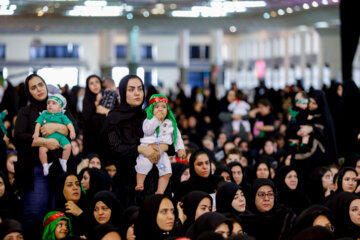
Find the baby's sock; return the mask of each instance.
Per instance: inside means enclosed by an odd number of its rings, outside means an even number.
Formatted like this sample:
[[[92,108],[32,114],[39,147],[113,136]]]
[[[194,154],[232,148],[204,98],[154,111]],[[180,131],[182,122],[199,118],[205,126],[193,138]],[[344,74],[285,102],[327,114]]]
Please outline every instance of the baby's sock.
[[[49,164],[48,163],[44,163],[43,166],[43,170],[44,176],[47,176],[49,173]]]
[[[60,158],[59,161],[62,168],[65,173],[67,170],[67,160],[63,159]]]
[[[44,176],[47,176],[49,173],[49,169],[52,164],[53,163],[47,164],[49,163],[44,163],[43,166],[43,170]]]

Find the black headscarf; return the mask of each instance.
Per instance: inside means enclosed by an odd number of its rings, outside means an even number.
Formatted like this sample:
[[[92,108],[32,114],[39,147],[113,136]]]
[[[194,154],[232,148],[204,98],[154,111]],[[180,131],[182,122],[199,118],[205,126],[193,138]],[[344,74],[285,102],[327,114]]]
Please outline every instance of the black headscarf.
[[[12,193],[10,185],[8,179],[3,172],[0,171],[0,179],[1,177],[5,186],[5,190],[4,194],[0,199],[0,213],[3,221],[6,218],[18,219],[19,215],[19,209],[18,202],[14,194]]]
[[[357,239],[360,235],[360,227],[355,225],[351,220],[349,214],[349,208],[352,201],[356,199],[360,199],[360,197],[352,193],[346,192],[340,192],[333,195],[325,204],[330,210],[335,221],[335,235],[337,238],[344,237],[351,237]]]
[[[260,158],[262,159],[260,159],[256,162],[254,166],[255,176],[257,178],[256,174],[257,170],[257,169],[261,163],[267,164],[266,165],[268,169],[269,173],[268,179],[271,179],[271,172],[270,168],[271,168],[270,162],[266,159]]]
[[[195,219],[196,211],[198,207],[200,202],[205,198],[206,198],[210,199],[211,205],[212,207],[212,197],[208,194],[206,192],[198,191],[192,191],[186,195],[181,199],[183,211],[186,216],[186,220],[184,223],[184,229],[185,231],[194,223]]]
[[[17,232],[23,234],[23,230],[20,222],[17,221],[13,219],[8,219],[0,223],[0,239],[4,239],[5,236],[11,233]]]
[[[324,92],[320,90],[315,90],[311,93],[310,98],[313,98],[316,102],[318,106],[317,110],[311,111],[310,110],[310,114],[321,114],[322,122],[323,123],[325,128],[324,131],[325,137],[327,142],[325,147],[326,149],[326,153],[325,151],[327,162],[328,160],[328,164],[337,163],[337,148],[336,141],[335,130],[331,113]]]
[[[144,201],[140,208],[139,214],[136,221],[135,226],[135,235],[137,240],[154,239],[165,239],[169,237],[173,234],[175,226],[171,232],[162,231],[157,224],[157,216],[162,200],[166,198],[172,201],[168,196],[164,195],[152,195]],[[175,219],[176,221],[176,214]]]
[[[214,174],[216,176],[220,176],[218,177],[224,178],[220,175],[224,172],[227,172],[229,175],[231,179],[232,174],[230,170],[227,166],[218,166],[215,171]]]
[[[191,239],[197,239],[200,234],[207,231],[215,231],[216,228],[223,223],[227,224],[229,228],[230,232],[232,232],[232,226],[231,221],[226,218],[223,214],[215,212],[207,212],[199,217],[190,228],[185,235]]]
[[[62,212],[65,212],[65,204],[67,201],[65,198],[63,193],[65,182],[67,178],[67,177],[72,175],[78,178],[76,174],[74,173],[69,172],[65,172],[57,177],[55,184],[55,209]],[[79,204],[82,200],[82,194],[80,193],[81,196],[79,202],[75,204],[79,205]]]
[[[343,165],[343,166],[347,166],[351,167],[356,168],[357,162],[360,161],[360,154],[355,153],[350,155],[346,158],[346,159]]]
[[[178,186],[181,182],[181,177],[185,170],[189,168],[189,166],[183,163],[180,163],[176,162],[171,164],[172,172],[172,173],[169,184],[170,184],[171,190],[171,192],[175,192]]]
[[[120,100],[120,104],[115,107],[112,111],[110,111],[107,119],[107,123],[110,124],[115,124],[115,125],[119,122],[125,119],[129,119],[136,115],[140,113],[144,113],[141,111],[145,98],[145,93],[143,81],[142,82],[141,78],[136,75],[127,75],[120,80],[119,86]],[[144,95],[142,103],[137,107],[130,107],[130,106],[126,101],[126,95],[127,87],[129,80],[134,78],[138,79],[141,83],[143,90]]]
[[[311,227],[313,226],[310,227],[299,233],[290,240],[305,240],[303,239],[310,240],[335,240],[335,238],[334,234],[324,227],[320,226]]]
[[[338,173],[337,188],[336,192],[343,192],[344,190],[342,185],[342,181],[344,176],[346,173],[346,172],[350,171],[354,172],[356,176],[358,175],[356,171],[353,167],[345,167],[341,169]],[[356,185],[357,187],[358,183],[356,181]],[[355,190],[356,188],[355,186]]]
[[[86,86],[84,98],[83,103],[83,109],[82,113],[84,118],[84,120],[89,119],[92,115],[96,113],[96,108],[95,103],[97,94],[93,93],[90,89],[89,86],[89,82],[91,78],[97,78],[99,81],[101,86],[102,81],[100,77],[97,75],[91,75],[87,77],[86,82]]]
[[[40,112],[46,109],[47,105],[47,96],[46,97],[43,101],[39,101],[34,98],[31,94],[29,88],[29,82],[33,77],[37,77],[42,81],[43,81],[47,89],[47,85],[46,84],[44,79],[38,75],[36,74],[30,74],[25,80],[25,93],[28,99],[34,108],[35,107]],[[47,91],[47,95],[48,94],[48,89]]]
[[[297,172],[294,167],[288,166],[283,166],[277,170],[275,177],[275,182],[278,192],[278,201],[288,207],[293,209],[293,210],[296,214],[300,214],[303,210],[309,206],[310,206],[310,201],[303,190],[301,184],[301,180],[298,175],[298,184],[296,188],[297,189],[292,190],[286,185],[285,180],[286,176],[292,171],[293,171]]]
[[[194,166],[196,159],[199,155],[205,154],[207,155],[206,151],[202,150],[196,150],[191,156],[189,161],[190,173],[190,179],[187,181],[181,183],[178,188],[175,194],[174,198],[178,201],[184,196],[188,193],[195,190],[203,191],[209,194],[214,193],[217,188],[217,184],[223,179],[221,177],[212,175],[211,172],[211,163],[209,167],[210,169],[210,173],[208,177],[204,178],[200,176],[195,172],[195,168]],[[209,161],[210,163],[210,158]]]
[[[89,185],[90,187],[86,192],[85,196],[86,196],[87,201],[91,201],[95,194],[103,190],[109,190],[110,186],[110,184],[108,181],[104,171],[101,170],[96,168],[85,168],[80,172],[79,177],[81,180],[86,170],[88,172],[90,177],[90,181]]]
[[[104,190],[97,193],[94,195],[92,205],[90,209],[94,211],[96,203],[100,201],[102,201],[107,207],[111,209],[111,216],[109,221],[108,224],[111,224],[117,227],[120,227],[121,217],[123,210],[123,209],[120,202],[112,192]],[[93,213],[92,216],[93,217],[95,222],[96,222]],[[99,223],[95,224],[98,225],[98,224]]]
[[[274,193],[274,205],[272,209],[269,212],[273,211],[276,206],[276,189],[274,183],[271,179],[265,179],[259,178],[261,179],[255,179],[252,186],[251,197],[251,208],[254,213],[263,214],[265,214],[260,212],[259,212],[255,204],[255,200],[258,189],[263,186],[267,186],[266,185],[271,187]]]
[[[236,215],[237,215],[241,212],[239,212],[232,207],[232,202],[236,193],[238,190],[242,190],[240,186],[235,183],[231,182],[227,182],[222,184],[221,185],[216,194],[216,208],[217,212],[224,213],[232,213]]]
[[[331,224],[332,220],[330,210],[326,207],[322,205],[313,205],[303,211],[296,219],[296,221],[292,230],[292,235],[295,235],[307,228],[312,227],[314,222],[316,218],[322,215],[328,218]]]
[[[330,169],[326,167],[318,167],[311,173],[308,180],[307,179],[306,188],[306,192],[309,197],[312,204],[323,204],[325,200],[325,191],[322,184],[322,178],[325,174],[326,172],[330,171]]]
[[[91,231],[89,235],[89,240],[102,240],[105,235],[111,232],[117,232],[121,237],[120,233],[120,230],[116,227],[110,224],[100,224]]]
[[[243,177],[241,183],[239,185],[243,191],[245,195],[246,199],[248,199],[250,195],[251,187],[251,186],[248,182],[248,175],[244,167],[238,162],[232,162],[228,164],[227,165],[227,166],[230,170],[232,173],[232,168],[236,166],[239,166],[241,169]],[[232,181],[234,181],[232,174]]]
[[[139,213],[139,209],[141,209],[137,206],[131,206],[127,208],[126,208],[123,213],[122,215],[121,226],[121,234],[122,239],[126,239],[127,232],[129,227],[135,223]]]

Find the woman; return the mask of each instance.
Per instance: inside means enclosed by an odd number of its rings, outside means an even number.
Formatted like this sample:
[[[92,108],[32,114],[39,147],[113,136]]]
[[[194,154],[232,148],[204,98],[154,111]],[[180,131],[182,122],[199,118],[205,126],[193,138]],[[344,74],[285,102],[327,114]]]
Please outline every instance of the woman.
[[[232,213],[236,216],[238,216],[246,211],[246,200],[243,192],[239,185],[235,184],[237,183],[229,182],[231,183],[223,183],[219,188],[216,195],[216,211],[223,214],[228,213]]]
[[[139,154],[142,154],[153,162],[159,161],[160,154],[157,147],[147,146],[140,146],[140,140],[143,136],[142,124],[146,116],[145,112],[142,108],[145,96],[143,82],[137,75],[127,75],[120,81],[119,88],[121,103],[109,112],[105,122],[101,133],[101,137],[103,145],[102,150],[102,156],[105,161],[113,159],[119,172],[120,179],[119,194],[122,198],[120,199],[124,206],[128,206],[134,203],[135,195],[135,181],[136,173],[134,168],[136,163],[136,159]],[[157,185],[157,176],[152,176],[157,171],[155,168],[154,172],[150,172],[143,186],[147,186],[142,193],[146,195],[150,192],[154,192]],[[167,147],[162,145],[162,151],[167,151]]]
[[[351,154],[351,155],[347,157],[344,163],[343,167],[347,166],[355,168],[356,171],[359,176],[360,172],[360,154],[358,154],[354,153],[356,154]]]
[[[136,221],[135,226],[135,235],[137,240],[152,239],[162,240],[176,235],[175,220],[176,220],[175,209],[171,199],[167,196],[163,195],[152,195],[144,201],[140,208],[139,214]]]
[[[356,171],[353,167],[346,167],[342,169],[338,172],[337,187],[336,192],[344,192],[342,191],[354,193],[358,185],[358,183],[356,179],[358,175]]]
[[[87,234],[89,225],[88,217],[84,210],[83,202],[82,198],[80,183],[76,174],[71,173],[67,172],[59,175],[56,181],[55,188],[55,210],[62,212],[69,218],[72,224],[73,230],[73,234],[76,236],[82,236]]]
[[[72,228],[70,220],[64,213],[57,211],[54,211],[47,213],[44,218],[43,224],[44,230],[42,238],[42,240],[57,240],[64,239],[68,236],[72,236],[71,232]]]
[[[330,210],[326,207],[322,205],[313,205],[303,211],[297,218],[295,222],[294,226],[292,230],[292,235],[295,235],[304,230],[310,227],[315,226],[321,226],[326,228],[332,232],[334,231],[334,227],[332,221]]]
[[[281,205],[277,204],[276,197],[276,190],[273,181],[269,179],[257,179],[253,182],[252,189],[252,193],[251,210],[253,214],[243,215],[241,219],[244,224],[244,231],[253,236],[258,240],[273,239],[287,239],[289,231],[296,215],[290,210]]]
[[[247,182],[247,175],[242,165],[238,162],[232,162],[227,165],[227,166],[230,170],[232,174],[232,178],[235,183],[240,186],[245,195],[246,198],[249,198],[250,194],[251,185]]]
[[[316,90],[310,95],[308,107],[309,111],[310,125],[301,125],[300,129],[297,133],[298,136],[302,137],[310,135],[308,151],[300,153],[296,153],[294,157],[294,164],[297,169],[304,169],[300,174],[306,177],[311,173],[312,169],[316,168],[316,167],[328,165],[333,163],[337,163],[337,150],[335,138],[335,132],[331,115],[325,95],[322,91]]]
[[[174,198],[177,202],[184,196],[190,192],[196,190],[203,191],[209,194],[213,194],[217,188],[217,184],[221,181],[220,177],[212,175],[211,172],[211,167],[209,158],[207,154],[204,150],[196,150],[191,156],[189,161],[190,173],[190,179],[187,181],[181,183],[178,188],[175,194]]]
[[[230,169],[226,166],[220,166],[218,167],[217,167],[214,173],[215,176],[218,176],[222,178],[223,180],[223,181],[227,182],[231,182],[231,173]]]
[[[23,233],[23,229],[21,223],[15,220],[11,219],[8,219],[0,223],[0,239],[6,240],[9,239],[16,239],[23,240],[24,238]]]
[[[172,170],[172,175],[170,179],[170,183],[169,183],[172,194],[173,192],[174,194],[178,186],[181,182],[187,181],[190,177],[190,175],[189,166],[183,163],[179,163],[177,162],[171,164]]]
[[[29,232],[35,238],[40,239],[42,231],[41,227],[43,217],[46,213],[49,200],[49,186],[47,178],[43,175],[43,171],[39,157],[39,151],[38,147],[42,146],[52,150],[58,149],[61,145],[54,139],[46,139],[41,137],[34,141],[32,137],[35,127],[35,120],[39,117],[39,113],[46,109],[48,92],[45,81],[38,74],[31,74],[25,80],[25,92],[30,104],[20,110],[15,124],[14,133],[14,137],[16,148],[18,152],[18,161],[15,166],[15,178],[24,195],[24,217],[23,225],[25,233]],[[55,132],[59,132],[67,137],[68,132],[66,125],[54,123],[44,124],[41,130],[42,135],[46,136]],[[48,152],[49,162],[56,160],[53,165],[59,164],[57,160],[61,155],[61,150]],[[67,110],[66,114],[75,125],[73,118]]]
[[[95,103],[97,94],[101,92],[102,87],[101,86],[102,82],[100,77],[96,75],[90,75],[86,80],[86,87],[85,94],[83,102],[83,112],[82,110],[83,118],[83,143],[84,147],[83,150],[83,154],[86,155],[90,153],[99,153],[100,150],[98,141],[101,128],[105,120],[106,115],[109,113],[109,110],[104,107],[100,105],[96,106]]]
[[[218,233],[222,235],[224,239],[228,238],[231,235],[232,231],[232,224],[223,214],[215,212],[209,212],[202,215],[202,216],[197,219],[187,232],[185,235],[191,239],[196,239],[203,233],[208,231],[212,231]]]
[[[212,199],[210,195],[204,192],[200,191],[193,191],[188,194],[182,198],[180,205],[183,210],[185,220],[183,223],[183,231],[186,232],[193,223],[203,214],[207,212],[211,212],[212,210]]]
[[[12,192],[10,186],[9,182],[5,175],[0,170],[0,212],[1,216],[3,219],[1,220],[4,220],[4,218],[19,219],[20,215],[20,205],[19,201]]]
[[[92,204],[91,209],[93,213],[93,221],[95,225],[102,224],[107,224],[105,223],[111,224],[117,227],[120,227],[122,210],[122,207],[119,200],[118,200],[114,194],[108,191],[100,191],[93,197],[93,201]]]
[[[270,161],[268,161],[264,159],[259,159],[256,163],[254,167],[255,172],[256,176],[257,179],[261,178],[266,179],[271,179],[271,174],[270,170],[271,166],[269,162]]]
[[[333,216],[335,216],[335,234],[336,238],[349,237],[355,239],[359,238],[360,234],[360,220],[359,216],[360,212],[360,197],[352,193],[346,192],[340,192],[329,199],[325,204],[330,210]]]
[[[122,239],[130,240],[134,240],[137,238],[136,237],[134,233],[134,226],[139,213],[139,207],[137,206],[131,206],[124,210],[122,217],[121,234]]]
[[[325,167],[319,167],[314,170],[311,174],[306,184],[306,192],[309,198],[310,198],[311,204],[322,204],[324,203],[326,198],[330,195],[332,190],[334,190],[333,177],[333,175],[329,168]]]
[[[293,167],[289,166],[284,166],[277,170],[275,179],[275,183],[278,191],[278,196],[279,202],[290,208],[298,215],[305,209],[310,206],[310,201],[303,190],[300,184],[301,184],[300,180],[299,180],[297,172]]]

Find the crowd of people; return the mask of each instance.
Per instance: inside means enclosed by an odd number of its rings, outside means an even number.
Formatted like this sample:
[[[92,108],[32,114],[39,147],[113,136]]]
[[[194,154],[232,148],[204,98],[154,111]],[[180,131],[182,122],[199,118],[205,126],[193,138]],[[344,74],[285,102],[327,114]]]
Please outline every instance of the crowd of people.
[[[0,108],[2,112],[0,151],[0,239],[40,239],[44,240],[75,239],[125,239],[129,240],[158,239],[256,239],[260,240],[311,239],[360,239],[360,145],[360,112],[356,110],[360,100],[360,91],[352,80],[341,84],[333,82],[329,89],[304,91],[300,86],[290,86],[277,91],[263,87],[256,88],[251,99],[233,84],[222,99],[217,99],[213,81],[202,88],[195,87],[188,98],[180,86],[178,94],[162,95],[152,85],[146,89],[141,79],[135,75],[124,76],[117,89],[112,79],[91,75],[86,80],[86,87],[58,88],[47,84],[42,77],[34,73],[28,76],[22,85],[15,88],[8,82],[0,87]]]

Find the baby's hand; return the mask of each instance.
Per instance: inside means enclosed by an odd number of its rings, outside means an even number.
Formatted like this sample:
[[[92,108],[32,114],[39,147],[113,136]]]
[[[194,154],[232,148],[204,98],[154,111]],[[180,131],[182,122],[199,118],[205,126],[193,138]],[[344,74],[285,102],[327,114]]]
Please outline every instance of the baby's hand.
[[[161,113],[163,112],[158,112],[154,115],[159,121],[163,122],[165,118],[165,114]]]
[[[73,140],[77,137],[76,136],[75,132],[71,131],[70,134],[70,139]]]
[[[37,138],[38,140],[39,134],[34,133],[32,137],[32,138],[36,140]]]
[[[6,115],[8,115],[8,111],[6,109],[2,111],[6,113]]]

